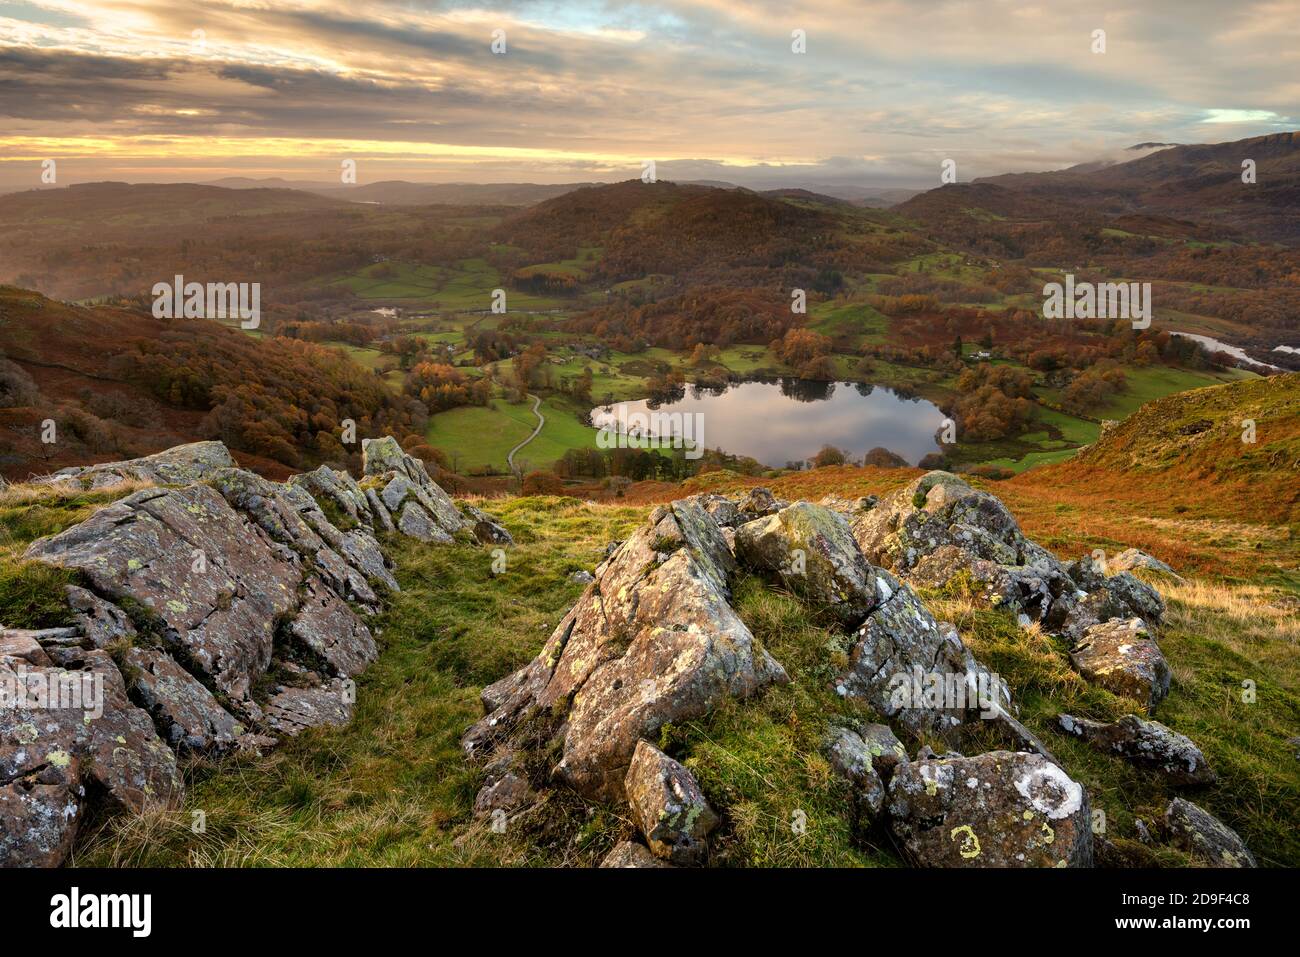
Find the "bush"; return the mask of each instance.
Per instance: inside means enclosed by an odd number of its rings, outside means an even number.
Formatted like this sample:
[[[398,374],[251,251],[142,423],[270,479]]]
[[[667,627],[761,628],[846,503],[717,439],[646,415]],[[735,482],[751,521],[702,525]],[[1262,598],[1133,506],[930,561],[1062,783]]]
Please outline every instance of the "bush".
[[[563,495],[563,484],[559,477],[549,470],[536,470],[527,474],[522,480],[522,493],[526,495]]]
[[[907,467],[908,463],[905,459],[893,452],[883,447],[876,447],[867,452],[863,457],[863,466],[872,466],[880,468],[894,468]]]
[[[841,465],[845,464],[846,456],[843,451],[829,444],[823,446],[813,459],[812,462],[814,468]]]

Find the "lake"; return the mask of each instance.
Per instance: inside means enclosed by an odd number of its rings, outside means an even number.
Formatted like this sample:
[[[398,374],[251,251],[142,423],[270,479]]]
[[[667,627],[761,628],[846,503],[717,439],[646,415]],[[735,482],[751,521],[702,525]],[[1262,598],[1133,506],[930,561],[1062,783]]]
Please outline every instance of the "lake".
[[[751,457],[768,466],[781,467],[788,461],[810,459],[826,444],[836,446],[857,459],[874,447],[886,447],[914,465],[928,453],[941,451],[935,437],[945,418],[943,411],[927,400],[909,397],[883,387],[847,382],[826,382],[786,378],[770,381],[748,381],[713,390],[689,386],[674,400],[651,404],[650,400],[631,401],[594,409],[590,416],[596,428],[645,413],[701,415],[702,446]]]
[[[1261,362],[1250,357],[1243,349],[1226,343],[1213,337],[1197,334],[1173,331],[1171,335],[1187,338],[1197,342],[1205,348],[1209,353],[1223,352],[1248,365],[1269,370],[1284,371],[1275,365]],[[1278,348],[1284,350],[1286,346]]]

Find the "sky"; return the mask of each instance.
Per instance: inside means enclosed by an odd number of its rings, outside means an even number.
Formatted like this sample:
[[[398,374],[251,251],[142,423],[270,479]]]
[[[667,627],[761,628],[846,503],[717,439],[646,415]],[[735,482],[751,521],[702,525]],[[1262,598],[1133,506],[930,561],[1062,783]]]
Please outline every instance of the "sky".
[[[358,183],[395,179],[438,182],[581,182],[632,179],[652,159],[659,179],[725,181],[758,188],[818,185],[927,188],[937,185],[944,160],[954,160],[958,180],[1123,156],[1138,142],[1223,142],[1300,127],[1300,0],[1145,0],[1016,2],[943,0],[611,2],[426,3],[406,0],[0,0],[0,187],[40,186],[43,160],[55,159],[58,184],[99,180],[200,182],[234,175],[340,183],[345,160],[355,162]]]

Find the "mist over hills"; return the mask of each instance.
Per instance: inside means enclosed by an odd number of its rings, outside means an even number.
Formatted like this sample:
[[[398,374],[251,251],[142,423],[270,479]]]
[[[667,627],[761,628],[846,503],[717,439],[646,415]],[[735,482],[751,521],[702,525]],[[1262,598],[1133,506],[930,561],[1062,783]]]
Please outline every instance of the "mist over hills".
[[[977,179],[974,183],[997,186],[1049,201],[1083,204],[1106,214],[1143,213],[1221,224],[1259,241],[1296,242],[1300,237],[1300,132],[1285,132],[1226,143],[1169,146],[1127,162],[1101,165],[1085,164],[1056,172],[1007,174]],[[1243,162],[1254,161],[1255,183],[1243,183]]]

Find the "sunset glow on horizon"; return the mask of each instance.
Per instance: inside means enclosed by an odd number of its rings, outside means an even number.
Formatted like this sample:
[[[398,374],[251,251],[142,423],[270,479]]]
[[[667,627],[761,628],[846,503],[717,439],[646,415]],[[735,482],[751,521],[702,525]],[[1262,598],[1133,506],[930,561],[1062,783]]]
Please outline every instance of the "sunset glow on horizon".
[[[1010,3],[820,2],[794,8],[778,3],[501,3],[489,9],[467,3],[370,4],[363,19],[337,0],[136,2],[0,0],[0,185],[30,183],[44,158],[59,158],[71,181],[251,175],[329,178],[343,157],[357,160],[359,179],[566,181],[629,179],[646,158],[660,163],[660,176],[767,184],[870,182],[878,186],[928,184],[940,159],[955,158],[963,179],[1115,156],[1135,143],[1226,140],[1293,128],[1300,96],[1300,26],[1291,3],[1263,0],[1227,17],[1208,4],[1075,4],[1067,9]],[[1094,29],[1108,33],[1104,56],[1089,51]],[[1166,43],[1175,9],[1182,36]],[[793,49],[801,32],[807,52]]]

